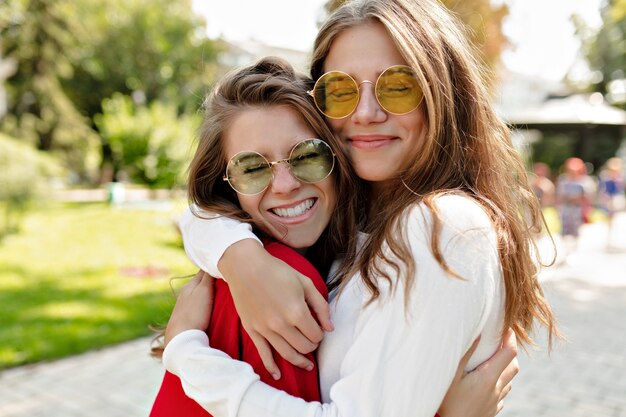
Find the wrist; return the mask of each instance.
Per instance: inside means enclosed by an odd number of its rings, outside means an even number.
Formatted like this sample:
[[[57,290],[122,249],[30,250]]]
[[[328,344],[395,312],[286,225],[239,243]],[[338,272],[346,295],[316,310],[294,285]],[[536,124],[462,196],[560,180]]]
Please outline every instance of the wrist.
[[[246,269],[250,266],[255,266],[256,262],[242,262],[243,260],[250,259],[254,260],[263,259],[263,255],[267,254],[264,249],[263,245],[258,241],[254,239],[243,239],[229,246],[224,253],[218,262],[217,266],[226,282],[230,283],[244,276],[248,276]]]

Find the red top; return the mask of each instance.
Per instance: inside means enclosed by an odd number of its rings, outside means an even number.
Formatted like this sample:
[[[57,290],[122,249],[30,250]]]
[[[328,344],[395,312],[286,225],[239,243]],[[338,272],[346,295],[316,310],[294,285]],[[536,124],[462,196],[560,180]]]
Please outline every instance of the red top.
[[[248,362],[260,377],[262,381],[291,395],[302,398],[307,401],[320,401],[319,381],[316,366],[313,371],[307,371],[292,365],[275,352],[274,359],[281,372],[281,380],[274,380],[264,366],[256,348],[242,325],[237,312],[227,283],[222,279],[216,279],[215,284],[215,300],[209,327],[207,333],[212,347],[223,351],[233,358]],[[178,377],[166,371],[161,386],[151,410],[150,417],[176,417],[211,416],[193,400],[186,396]],[[325,282],[312,264],[296,251],[278,242],[265,243],[265,248],[270,254],[286,263],[312,280],[319,292],[327,298],[328,294]],[[308,359],[316,363],[313,353],[306,355]]]

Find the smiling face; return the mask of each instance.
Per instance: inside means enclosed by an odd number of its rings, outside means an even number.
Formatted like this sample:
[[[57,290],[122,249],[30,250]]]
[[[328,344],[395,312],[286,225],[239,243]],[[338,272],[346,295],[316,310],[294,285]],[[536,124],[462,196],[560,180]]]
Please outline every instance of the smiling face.
[[[311,184],[302,182],[292,175],[286,162],[272,166],[273,175],[269,185],[264,191],[255,195],[237,194],[240,205],[252,218],[255,224],[269,235],[293,248],[304,249],[314,244],[328,224],[336,204],[333,174],[319,182]],[[240,152],[253,151],[263,155],[269,162],[286,159],[295,145],[304,140],[317,137],[314,131],[304,120],[298,112],[287,106],[255,107],[244,110],[236,117],[223,136],[225,153],[228,159]]]
[[[383,71],[391,66],[407,64],[383,25],[377,21],[353,27],[344,31],[333,41],[324,63],[324,72],[336,70],[348,73],[360,84],[360,101],[355,111],[350,115],[342,119],[328,119],[331,125],[346,147],[358,176],[365,180],[380,183],[395,177],[413,162],[424,140],[427,130],[426,121],[422,108],[423,104],[415,110],[405,115],[395,115],[388,113],[381,107],[376,99],[373,84],[362,82],[366,80],[374,82]]]

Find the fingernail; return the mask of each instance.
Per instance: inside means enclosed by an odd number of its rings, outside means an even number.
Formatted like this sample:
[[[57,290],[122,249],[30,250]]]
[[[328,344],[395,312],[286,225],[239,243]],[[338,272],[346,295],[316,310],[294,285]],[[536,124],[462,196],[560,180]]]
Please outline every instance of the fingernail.
[[[274,380],[279,380],[281,376],[280,373],[281,372],[272,372],[271,375],[272,376]]]
[[[314,367],[314,365],[313,364],[309,364],[305,369],[308,371],[312,371]]]

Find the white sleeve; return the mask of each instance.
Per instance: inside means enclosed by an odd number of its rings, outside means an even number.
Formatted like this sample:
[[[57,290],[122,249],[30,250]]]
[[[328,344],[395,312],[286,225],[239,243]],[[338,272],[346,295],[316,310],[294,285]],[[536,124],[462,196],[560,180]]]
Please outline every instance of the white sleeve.
[[[404,289],[401,284],[391,293],[387,284],[380,285],[381,297],[360,311],[350,348],[345,352],[338,381],[330,388],[330,403],[306,402],[266,385],[258,380],[249,365],[229,358],[224,354],[201,343],[196,344],[192,354],[180,344],[168,344],[164,358],[166,368],[181,378],[185,392],[216,417],[250,417],[333,416],[352,417],[399,416],[432,417],[436,412],[456,371],[460,359],[478,335],[482,333],[481,342],[471,361],[473,366],[487,359],[499,345],[504,298],[496,240],[491,223],[483,211],[467,199],[460,197],[444,197],[440,211],[445,221],[440,241],[443,255],[449,266],[465,279],[455,278],[444,272],[430,252],[430,216],[420,208],[413,210],[404,226],[416,263],[416,279],[406,310],[404,300]],[[359,278],[355,277],[350,284],[361,285]]]
[[[228,247],[237,242],[244,239],[255,239],[261,244],[260,240],[255,236],[250,225],[239,221],[207,212],[197,207],[193,209],[205,218],[201,218],[193,214],[192,210],[188,207],[180,218],[179,225],[186,254],[196,266],[213,276],[223,278],[217,266],[219,261]]]

